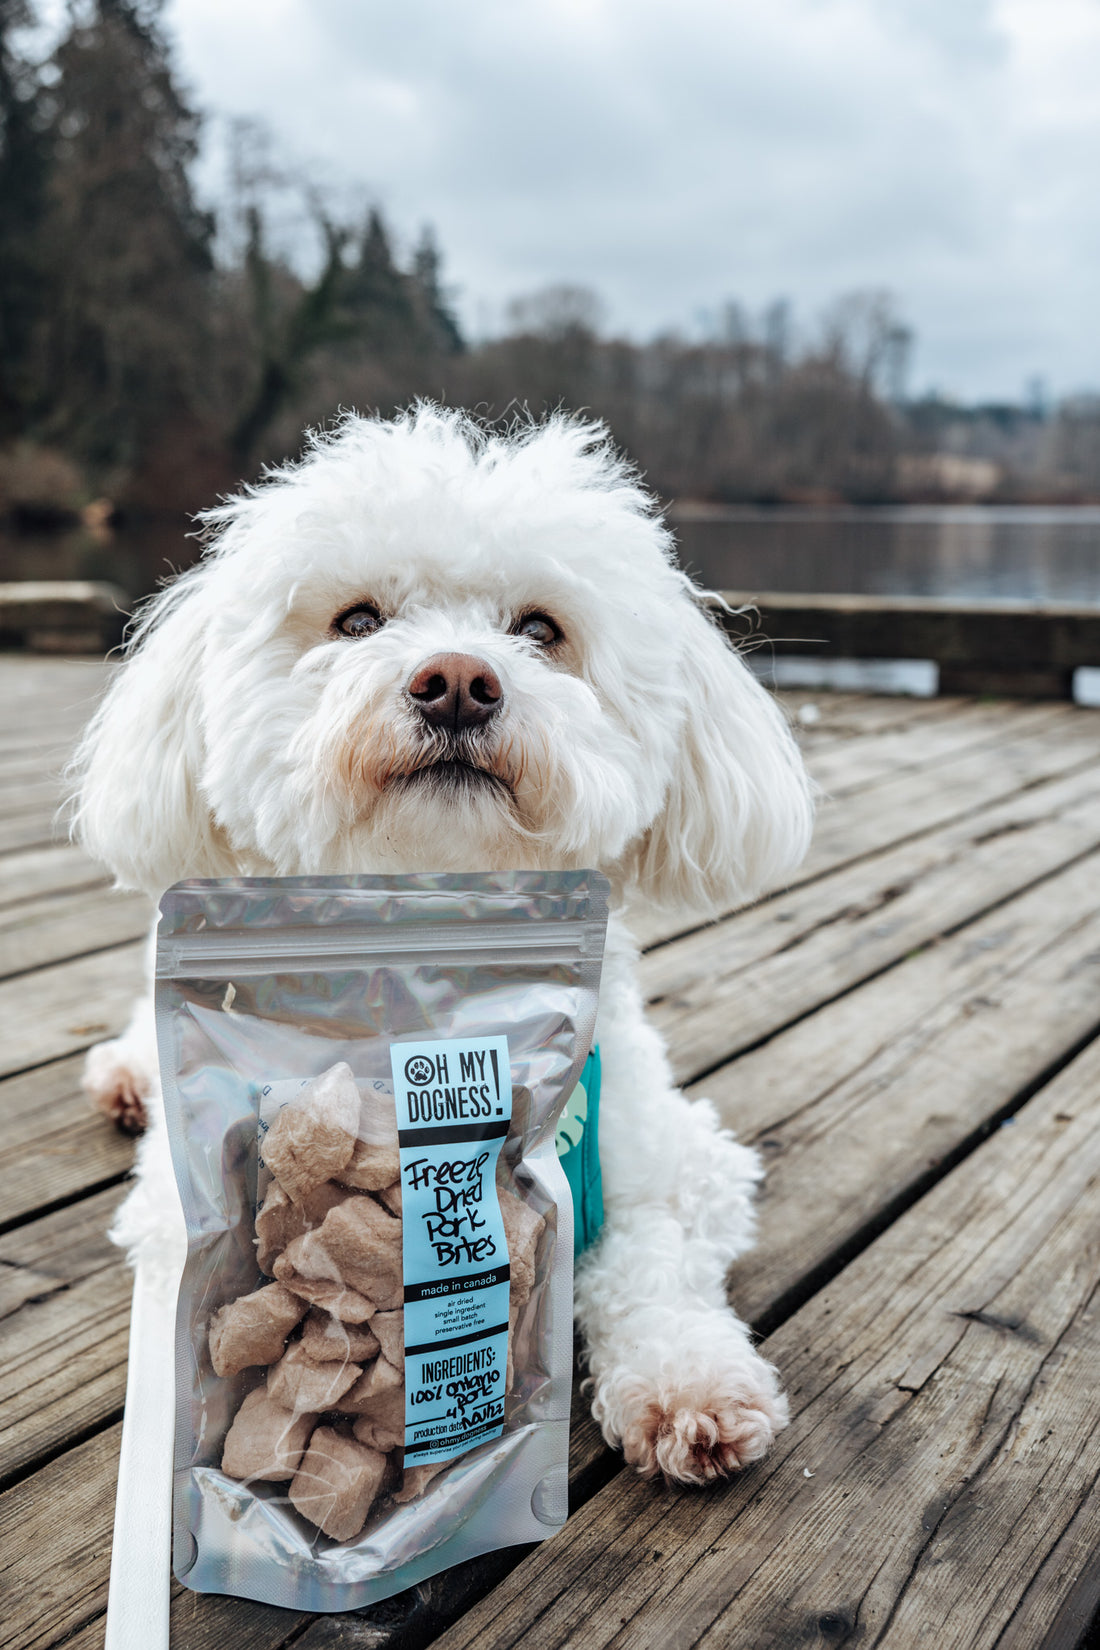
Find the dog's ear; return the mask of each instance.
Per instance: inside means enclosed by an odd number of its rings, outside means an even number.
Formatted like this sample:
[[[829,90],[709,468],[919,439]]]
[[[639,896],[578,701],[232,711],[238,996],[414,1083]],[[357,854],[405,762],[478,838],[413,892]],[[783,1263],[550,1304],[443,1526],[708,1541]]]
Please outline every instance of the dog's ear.
[[[728,910],[783,882],[801,861],[809,844],[813,821],[812,788],[781,707],[752,674],[720,629],[692,598],[685,598],[689,610],[681,611],[683,650],[679,676],[683,714],[673,772],[662,812],[640,843],[632,870],[636,894],[662,906],[707,911]]]
[[[146,607],[128,651],[103,702],[85,732],[71,767],[71,833],[92,855],[112,869],[120,886],[143,889],[154,895],[181,877],[227,875],[235,868],[219,838],[200,785],[204,756],[200,695],[205,649],[206,612],[201,580],[187,574]]]

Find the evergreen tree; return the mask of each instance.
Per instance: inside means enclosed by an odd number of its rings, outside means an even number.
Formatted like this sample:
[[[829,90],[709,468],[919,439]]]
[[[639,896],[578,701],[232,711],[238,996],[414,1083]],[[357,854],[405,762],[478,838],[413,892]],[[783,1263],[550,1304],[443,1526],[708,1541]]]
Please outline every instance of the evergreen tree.
[[[325,261],[313,284],[302,284],[270,259],[264,246],[262,213],[254,204],[247,211],[248,233],[245,268],[258,356],[258,372],[253,391],[235,425],[229,442],[235,458],[244,465],[253,455],[261,439],[300,385],[305,363],[321,346],[343,342],[353,335],[354,327],[342,311],[341,298],[346,271],[343,256],[347,233],[332,222],[314,205],[325,244]],[[288,304],[285,296],[287,288],[292,295]]]
[[[360,240],[358,258],[348,270],[342,285],[343,305],[361,342],[374,354],[384,355],[402,351],[415,344],[418,328],[411,282],[396,266],[388,231],[379,211],[372,208]]]
[[[463,353],[465,345],[457,320],[447,302],[441,284],[441,270],[442,260],[432,228],[426,225],[414,254],[413,275],[424,312],[424,317],[430,341],[436,349],[448,354]]]
[[[212,221],[195,204],[188,173],[196,154],[199,122],[174,80],[158,17],[160,0],[91,0],[73,13],[71,29],[54,54],[58,79],[52,93],[55,148],[48,252],[59,281],[57,313],[51,336],[50,385],[52,430],[84,457],[100,464],[135,463],[148,439],[172,419],[193,417],[203,401],[208,309],[210,302]]]
[[[50,272],[41,240],[41,229],[46,210],[50,152],[43,92],[36,66],[19,55],[14,36],[35,21],[26,0],[0,0],[0,438],[23,432],[38,397],[34,358],[49,298]]]

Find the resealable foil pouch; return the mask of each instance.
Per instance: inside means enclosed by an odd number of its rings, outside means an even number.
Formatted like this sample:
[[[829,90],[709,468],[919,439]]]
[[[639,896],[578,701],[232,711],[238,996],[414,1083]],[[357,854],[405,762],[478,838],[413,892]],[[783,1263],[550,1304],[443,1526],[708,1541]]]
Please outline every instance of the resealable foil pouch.
[[[607,912],[607,882],[595,872],[189,880],[163,896],[157,955],[157,1020],[167,1124],[189,1235],[177,1317],[174,1571],[184,1585],[316,1612],[362,1607],[481,1552],[551,1536],[565,1520],[572,1349],[572,1205],[555,1148],[555,1127],[592,1045]]]

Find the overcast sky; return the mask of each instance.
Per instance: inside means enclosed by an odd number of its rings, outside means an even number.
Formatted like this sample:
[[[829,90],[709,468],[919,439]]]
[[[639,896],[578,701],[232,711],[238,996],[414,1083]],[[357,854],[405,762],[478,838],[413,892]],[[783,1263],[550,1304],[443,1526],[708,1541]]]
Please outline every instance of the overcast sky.
[[[179,65],[199,104],[218,116],[259,115],[274,129],[285,152],[340,189],[360,183],[407,241],[426,220],[435,225],[466,326],[485,328],[510,297],[556,281],[591,285],[604,297],[608,326],[642,338],[669,326],[691,332],[732,297],[756,309],[784,294],[806,327],[831,297],[855,288],[889,288],[918,337],[911,385],[969,397],[1019,397],[1036,374],[1058,395],[1100,382],[1100,0],[384,0],[169,0],[164,20],[178,45]]]

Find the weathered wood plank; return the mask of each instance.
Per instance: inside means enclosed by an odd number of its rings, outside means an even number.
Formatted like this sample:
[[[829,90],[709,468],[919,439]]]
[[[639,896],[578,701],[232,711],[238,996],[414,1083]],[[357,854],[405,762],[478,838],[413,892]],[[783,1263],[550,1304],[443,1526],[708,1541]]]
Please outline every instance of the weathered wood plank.
[[[0,1483],[46,1454],[52,1454],[118,1412],[124,1403],[131,1275],[120,1252],[105,1234],[125,1189],[114,1187],[0,1236],[0,1320],[3,1324],[0,1407],[5,1423],[0,1438]]]
[[[681,1081],[693,1079],[941,935],[1100,845],[1100,772],[1084,772],[1050,785],[1029,790],[1006,804],[853,865],[688,938],[675,940],[642,959],[641,978],[656,1023],[674,1043],[673,1065]]]
[[[997,1132],[764,1345],[787,1379],[795,1421],[769,1458],[722,1492],[706,1495],[655,1489],[623,1473],[438,1642],[438,1650],[483,1650],[621,1647],[639,1650],[857,1642],[898,1650],[926,1641],[948,1650],[989,1650],[1026,1614],[1025,1644],[1041,1644],[1100,1538],[1100,1446],[1095,1433],[1091,1377],[1100,1353],[1100,1320],[1093,1310],[1100,1277],[1093,1207],[1100,1174],[1100,1044],[1094,1044],[1020,1113],[1015,1129]],[[299,1641],[305,1650],[357,1642],[320,1621]],[[1064,1567],[1048,1562],[1061,1543]]]
[[[43,848],[63,840],[66,833],[64,825],[57,820],[55,808],[37,806],[26,812],[18,812],[7,818],[0,818],[0,854],[8,854],[34,848]]]
[[[108,886],[73,892],[62,900],[51,894],[27,900],[14,907],[0,908],[0,979],[92,952],[103,951],[140,938],[148,931],[154,911],[145,896],[114,892]]]
[[[45,847],[33,848],[0,857],[0,909],[47,895],[62,896],[93,887],[108,887],[111,880],[109,874],[78,847],[63,841]]]
[[[1007,799],[1013,794],[1086,767],[1094,767],[1100,757],[1100,718],[1089,712],[1062,712],[1072,720],[1069,727],[1042,727],[987,742],[979,749],[958,751],[954,758],[935,765],[933,771],[904,771],[882,781],[860,797],[822,800],[811,849],[797,875],[799,884],[852,860]]]
[[[106,1606],[111,1528],[121,1426],[115,1424],[0,1496],[0,1640],[1,1650],[49,1650],[85,1624],[101,1618]]]
[[[30,975],[20,975],[0,983],[0,1019],[7,1029],[0,1050],[0,1077],[72,1054],[122,1030],[143,982],[143,944],[137,943],[36,971]]]
[[[723,592],[731,607],[754,606],[760,614],[760,628],[779,655],[812,652],[820,657],[931,659],[950,670],[985,668],[999,674],[1027,671],[1071,672],[1075,666],[1096,664],[1100,657],[1100,611],[1095,606],[1014,601],[988,602],[890,595]],[[721,614],[722,622],[735,638],[744,634],[744,619],[734,614]],[[791,635],[815,638],[818,645],[808,649],[805,642],[785,639]]]
[[[244,1600],[210,1595],[197,1595],[173,1583],[170,1606],[169,1634],[172,1650],[281,1650],[295,1639],[302,1626],[311,1619],[306,1615]],[[102,1650],[104,1642],[105,1616],[98,1616],[64,1641],[64,1650]]]
[[[0,1081],[0,1220],[7,1225],[43,1208],[81,1194],[127,1172],[132,1164],[133,1144],[94,1110],[79,1086],[83,1057],[78,1055]]]
[[[17,637],[25,647],[42,652],[69,654],[91,653],[99,656],[122,641],[128,614],[128,599],[123,589],[103,581],[75,580],[26,580],[0,584],[0,631],[6,638]]]
[[[707,1093],[740,1136],[759,1144],[769,1168],[761,1196],[758,1247],[735,1268],[730,1287],[739,1310],[756,1323],[862,1240],[962,1147],[1084,1041],[1100,1032],[1100,915],[1094,901],[1100,881],[1100,858],[1094,856],[868,984],[697,1085],[695,1094]]]
[[[981,752],[960,752],[954,761],[941,763],[933,772],[900,771],[867,789],[837,800],[822,798],[809,855],[788,884],[791,891],[868,855],[881,852],[895,844],[1006,803],[1016,794],[1095,764],[1100,753],[1100,716],[1057,706],[1056,715],[1066,719],[1055,731],[1041,727],[987,743]],[[642,948],[661,946],[686,928],[682,915],[634,911],[631,916],[632,928]],[[846,771],[859,775],[858,744],[853,750],[851,770],[833,765],[833,783],[844,788]]]
[[[71,740],[41,740],[19,753],[0,748],[0,796],[23,789],[28,780],[51,783],[60,797],[66,763],[71,752]]]
[[[877,696],[816,689],[785,689],[775,693],[795,728],[799,742],[810,748],[820,748],[841,740],[845,741],[908,728],[914,731],[952,717],[973,701],[956,697],[916,698],[905,696]],[[804,713],[805,706],[812,706],[808,718]]]
[[[916,739],[910,726],[806,752],[807,765],[824,794],[835,800],[901,773],[924,771],[948,761],[956,761],[972,753],[979,756],[989,745],[1041,731],[1055,735],[1065,732],[1073,736],[1079,723],[1075,710],[1050,702],[1034,705],[1008,701],[975,701],[960,707],[952,716],[923,724]]]
[[[0,786],[0,819],[14,818],[32,812],[41,813],[48,810],[55,813],[60,801],[58,778],[50,774],[43,775],[40,764],[38,776],[26,775]]]

